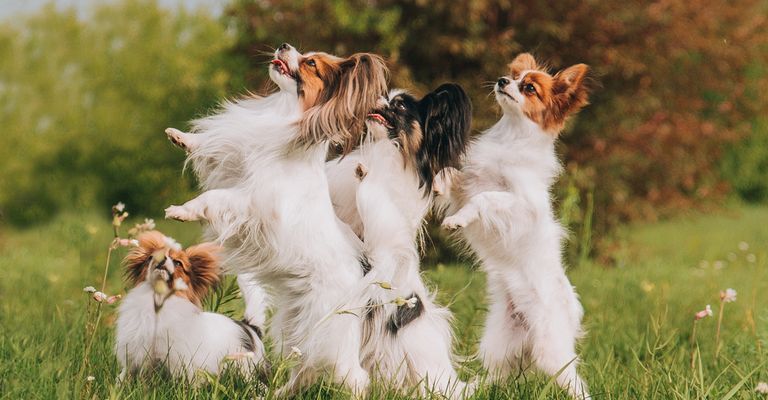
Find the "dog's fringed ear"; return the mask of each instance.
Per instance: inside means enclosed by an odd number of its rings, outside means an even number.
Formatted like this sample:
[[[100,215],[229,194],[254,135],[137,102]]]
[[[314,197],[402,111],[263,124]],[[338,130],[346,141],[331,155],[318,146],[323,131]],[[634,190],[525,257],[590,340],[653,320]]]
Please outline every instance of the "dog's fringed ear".
[[[213,243],[203,243],[198,245],[190,247],[186,251],[190,264],[190,280],[192,292],[198,301],[202,300],[209,290],[213,288],[220,280],[219,252],[221,251],[221,247]]]
[[[522,71],[531,70],[536,70],[540,69],[534,57],[529,53],[521,53],[508,65],[509,71],[513,79],[517,79]]]
[[[134,286],[145,279],[147,274],[148,262],[154,252],[167,246],[164,235],[157,231],[148,231],[138,236],[139,247],[132,248],[123,261],[125,270],[124,273],[125,279]]]
[[[341,146],[344,155],[354,148],[363,132],[365,125],[365,117],[370,110],[375,108],[377,100],[387,92],[388,69],[384,61],[380,56],[368,53],[357,53],[342,62],[340,68],[335,72],[331,82],[325,87],[317,104],[306,111],[300,125],[301,133],[301,141],[310,141],[314,142],[328,139],[332,144]]]
[[[590,89],[589,67],[585,64],[577,64],[557,73],[554,77],[553,91],[560,107],[560,111],[564,118],[571,114],[575,113],[588,104],[588,100]]]
[[[421,144],[417,154],[417,168],[420,180],[420,187],[424,187],[426,193],[431,193],[434,177],[442,170],[449,167],[460,168],[461,159],[466,150],[469,140],[472,118],[472,106],[471,101],[460,85],[450,83],[442,85],[419,101],[419,112],[423,136]]]

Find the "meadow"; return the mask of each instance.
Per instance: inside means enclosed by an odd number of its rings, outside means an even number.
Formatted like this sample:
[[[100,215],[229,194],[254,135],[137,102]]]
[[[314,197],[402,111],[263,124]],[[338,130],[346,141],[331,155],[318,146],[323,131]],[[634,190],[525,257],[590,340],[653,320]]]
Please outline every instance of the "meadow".
[[[663,223],[633,225],[617,233],[620,245],[614,254],[614,265],[606,266],[590,262],[570,268],[569,274],[584,304],[586,336],[580,343],[581,368],[595,399],[742,399],[766,397],[754,391],[758,382],[768,380],[765,343],[768,338],[768,309],[765,294],[768,289],[768,207],[735,206],[708,215],[691,214]],[[265,395],[265,386],[228,373],[197,388],[171,380],[162,370],[152,371],[119,387],[114,381],[120,370],[112,350],[116,306],[103,304],[103,317],[95,324],[97,304],[82,289],[88,285],[100,287],[112,228],[106,212],[65,212],[39,228],[23,230],[9,228],[0,230],[0,328],[0,398],[16,399],[85,398],[252,398]],[[456,352],[462,356],[461,368],[464,377],[483,380],[478,361],[473,358],[485,314],[484,277],[467,264],[446,265],[425,265],[426,275],[438,293],[439,303],[450,305],[455,317]],[[518,398],[568,398],[547,378],[530,370],[502,385],[482,385],[474,399]],[[158,228],[188,246],[197,240],[201,230],[196,225],[158,220]],[[105,293],[125,293],[119,263],[126,249],[113,252]],[[207,305],[239,317],[241,300],[225,290],[231,288],[225,282],[217,301]],[[719,292],[728,288],[738,290],[737,301],[726,304],[722,319],[721,350],[715,356],[715,334],[721,306]],[[327,399],[349,397],[339,387],[320,383],[302,394],[303,398]],[[375,383],[370,398],[411,398],[409,394],[395,394]],[[268,387],[276,387],[284,381],[285,362],[276,362]],[[715,315],[697,321],[696,339],[691,338],[695,314],[710,303]],[[89,357],[83,358],[92,329],[97,328]],[[125,223],[130,226],[143,219],[130,217]]]

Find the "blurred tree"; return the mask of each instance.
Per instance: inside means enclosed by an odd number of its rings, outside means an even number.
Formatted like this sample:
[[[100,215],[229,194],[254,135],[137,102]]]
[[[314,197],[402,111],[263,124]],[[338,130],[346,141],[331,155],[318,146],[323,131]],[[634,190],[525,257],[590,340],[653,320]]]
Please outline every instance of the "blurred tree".
[[[448,80],[462,83],[475,100],[476,129],[485,129],[498,118],[498,109],[488,94],[488,85],[505,72],[505,65],[520,51],[531,51],[557,69],[582,61],[592,66],[601,87],[592,95],[592,105],[570,124],[570,129],[564,134],[562,150],[568,173],[561,183],[560,197],[569,199],[567,220],[580,243],[590,243],[593,232],[604,233],[619,222],[637,219],[654,219],[672,212],[722,199],[729,189],[719,164],[726,146],[750,135],[756,119],[768,105],[766,72],[754,68],[768,63],[768,4],[764,0],[619,2],[611,0],[576,1],[547,1],[355,0],[309,1],[235,0],[227,13],[239,33],[237,51],[255,65],[254,52],[287,40],[305,50],[323,50],[343,54],[355,51],[375,51],[387,56],[393,66],[393,85],[422,91]],[[263,67],[248,79],[261,81]],[[768,151],[756,158],[766,163]]]
[[[132,211],[160,215],[164,206],[191,195],[191,181],[181,177],[184,154],[168,144],[163,131],[168,125],[182,126],[194,115],[202,113],[225,95],[230,73],[224,59],[225,49],[233,44],[232,37],[218,21],[204,14],[173,12],[159,7],[154,0],[137,0],[97,6],[89,18],[82,20],[72,11],[58,11],[51,5],[35,16],[18,23],[5,25],[0,29],[0,110],[5,146],[0,149],[0,208],[7,220],[19,224],[39,221],[61,208],[101,205],[103,209],[119,200],[126,202]]]

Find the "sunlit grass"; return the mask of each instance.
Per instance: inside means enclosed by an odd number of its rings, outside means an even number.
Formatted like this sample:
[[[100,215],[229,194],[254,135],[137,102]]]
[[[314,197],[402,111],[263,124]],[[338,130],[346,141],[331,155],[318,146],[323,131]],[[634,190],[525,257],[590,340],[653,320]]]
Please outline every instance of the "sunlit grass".
[[[622,235],[624,245],[615,268],[588,264],[572,268],[569,273],[584,305],[586,335],[579,348],[583,361],[581,369],[595,398],[628,399],[755,398],[758,382],[768,380],[768,368],[764,342],[768,336],[768,228],[768,208],[741,208],[711,216],[696,216],[665,223],[633,227]],[[161,371],[152,371],[118,388],[114,382],[120,369],[112,352],[115,306],[105,305],[101,328],[97,332],[86,375],[94,379],[76,378],[85,348],[87,311],[94,303],[82,290],[85,285],[99,286],[104,268],[103,261],[112,236],[108,215],[88,214],[60,216],[42,228],[24,231],[0,231],[0,330],[0,398],[71,398],[80,392],[84,397],[149,398],[253,398],[264,394],[264,387],[229,373],[197,389],[171,379]],[[441,303],[450,305],[455,314],[456,351],[467,359],[461,366],[463,377],[482,379],[478,362],[472,359],[483,323],[485,311],[484,276],[463,265],[439,265],[428,272]],[[475,398],[567,398],[560,390],[549,385],[549,378],[529,372],[501,386],[482,386]],[[187,245],[196,242],[200,230],[194,225],[160,221],[158,228]],[[719,357],[715,357],[715,335],[720,304],[719,292],[728,288],[738,290],[738,300],[727,305],[722,322]],[[118,264],[126,250],[115,250],[105,292],[125,293]],[[343,398],[348,396],[334,385],[319,384],[304,393],[303,398]],[[691,338],[694,314],[709,304],[716,315],[698,321],[691,369]],[[409,398],[408,394],[398,396],[375,382],[371,398]],[[270,380],[270,387],[283,383],[283,376]]]

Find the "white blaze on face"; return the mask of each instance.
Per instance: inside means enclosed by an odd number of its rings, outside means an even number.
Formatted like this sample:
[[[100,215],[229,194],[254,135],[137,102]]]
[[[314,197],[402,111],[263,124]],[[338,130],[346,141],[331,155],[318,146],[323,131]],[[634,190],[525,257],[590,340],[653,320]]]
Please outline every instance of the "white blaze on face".
[[[296,91],[298,85],[292,76],[281,73],[280,70],[270,63],[269,67],[269,75],[272,81],[283,91]],[[295,74],[298,69],[299,60],[302,55],[292,46],[290,46],[286,49],[281,51],[278,47],[274,54],[276,59],[281,60],[288,68],[291,74]]]

